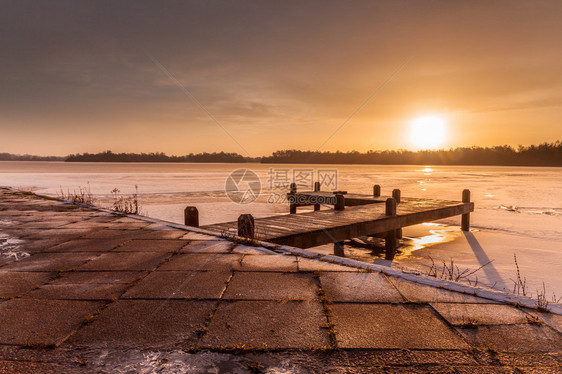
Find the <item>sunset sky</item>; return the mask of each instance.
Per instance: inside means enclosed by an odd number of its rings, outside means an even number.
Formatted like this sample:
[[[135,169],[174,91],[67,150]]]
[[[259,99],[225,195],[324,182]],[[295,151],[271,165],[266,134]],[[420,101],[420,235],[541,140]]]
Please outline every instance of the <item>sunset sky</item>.
[[[164,152],[171,154],[224,151],[254,156],[266,155],[278,149],[349,150],[419,149],[421,145],[411,142],[410,127],[415,119],[430,115],[442,119],[446,134],[439,147],[510,145],[517,146],[562,139],[562,1],[172,1],[72,1],[42,2],[0,0],[0,152],[52,155],[110,150],[117,152]],[[199,107],[189,95],[198,99]]]

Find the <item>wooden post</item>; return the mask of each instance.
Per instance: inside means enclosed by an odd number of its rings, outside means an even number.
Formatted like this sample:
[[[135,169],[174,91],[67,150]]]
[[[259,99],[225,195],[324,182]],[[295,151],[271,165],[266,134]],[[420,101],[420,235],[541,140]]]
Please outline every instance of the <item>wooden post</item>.
[[[297,191],[297,184],[295,183],[291,183],[290,186],[290,192],[291,194],[295,194]]]
[[[320,192],[321,188],[321,185],[318,181],[314,183],[314,191],[316,192]],[[320,209],[320,204],[314,204],[314,211],[319,211]]]
[[[193,206],[187,206],[184,211],[184,222],[186,226],[197,227],[199,227],[199,216],[197,208]]]
[[[250,214],[243,214],[239,216],[238,221],[238,236],[246,237],[249,238],[253,239],[254,237],[255,232],[254,219],[252,215]]]
[[[334,245],[334,255],[336,256],[345,257],[344,248],[344,243],[343,241],[341,242],[335,242]]]
[[[336,204],[334,205],[334,209],[339,211],[344,210],[345,206],[345,199],[343,194],[337,194],[335,195],[336,199]]]
[[[290,202],[290,214],[296,214],[297,208],[297,206],[296,201],[292,200],[294,201]],[[297,184],[295,183],[291,183],[290,186],[290,190],[289,194],[294,195],[297,193]],[[293,199],[295,198],[293,195]]]
[[[391,230],[386,233],[385,244],[385,259],[392,261],[394,257],[395,253],[396,243],[396,230]],[[386,201],[386,208],[385,212],[386,216],[396,216],[396,200],[393,198],[388,198]]]
[[[373,197],[380,197],[381,193],[381,186],[379,185],[374,185],[373,188]]]
[[[400,189],[394,189],[392,192],[392,196],[395,200],[397,205],[398,204],[400,203],[401,192]]]
[[[470,215],[471,214],[467,213],[461,216],[461,230],[464,231],[469,231],[470,229]],[[466,189],[462,191],[462,202],[465,203],[469,203],[470,201],[470,190]]]

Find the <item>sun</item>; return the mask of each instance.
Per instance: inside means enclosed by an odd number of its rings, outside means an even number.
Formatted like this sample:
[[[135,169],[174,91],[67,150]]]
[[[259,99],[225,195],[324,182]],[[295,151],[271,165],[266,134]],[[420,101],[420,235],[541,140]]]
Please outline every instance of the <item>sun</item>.
[[[438,116],[430,115],[416,118],[411,122],[410,135],[411,142],[419,149],[433,149],[442,145],[446,137],[446,131],[445,120]]]

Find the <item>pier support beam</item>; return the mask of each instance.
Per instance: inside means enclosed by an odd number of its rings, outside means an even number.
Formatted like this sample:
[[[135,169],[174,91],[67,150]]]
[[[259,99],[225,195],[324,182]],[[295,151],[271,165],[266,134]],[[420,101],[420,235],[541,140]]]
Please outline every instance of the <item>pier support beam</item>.
[[[290,214],[296,214],[297,208],[297,206],[296,201],[292,201],[291,203],[290,201]],[[290,186],[290,190],[289,194],[294,195],[297,193],[297,184],[295,183],[291,183]]]
[[[343,194],[336,194],[336,203],[334,207],[334,209],[339,211],[344,210],[345,206],[345,199]]]
[[[184,224],[187,226],[195,227],[199,227],[199,214],[197,208],[193,206],[187,206],[184,211]]]
[[[321,185],[318,181],[314,183],[314,191],[316,192],[320,192],[321,188]],[[319,211],[320,209],[320,204],[314,204],[314,211]]]
[[[397,205],[398,204],[400,203],[401,193],[400,189],[394,189],[392,192],[392,196],[395,200]]]
[[[254,217],[250,214],[243,214],[239,216],[238,221],[238,236],[249,238],[253,239],[255,235],[255,228]]]
[[[395,253],[396,245],[396,230],[391,230],[386,233],[385,242],[385,259],[392,261],[394,257]],[[386,201],[386,207],[385,214],[388,216],[396,216],[396,200],[393,198],[388,198]]]
[[[461,230],[464,231],[469,231],[470,229],[470,215],[471,214],[467,213],[461,216]],[[465,203],[469,203],[470,201],[470,190],[466,189],[462,191],[462,202]]]
[[[380,197],[381,195],[381,186],[379,185],[374,185],[373,188],[373,197]]]
[[[344,242],[342,241],[340,242],[335,242],[334,245],[334,255],[336,256],[345,257],[344,248]]]

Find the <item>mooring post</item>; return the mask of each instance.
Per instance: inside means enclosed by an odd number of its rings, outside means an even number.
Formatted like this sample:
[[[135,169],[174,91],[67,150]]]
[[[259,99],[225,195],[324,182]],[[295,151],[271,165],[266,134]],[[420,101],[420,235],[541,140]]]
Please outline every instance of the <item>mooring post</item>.
[[[316,192],[320,192],[321,188],[321,185],[318,181],[314,183],[314,191]],[[320,209],[320,204],[314,204],[314,211],[319,211]]]
[[[381,186],[379,185],[374,185],[373,188],[373,197],[380,197],[381,193]]]
[[[461,216],[461,230],[464,231],[469,231],[470,229],[470,215],[471,214],[467,213]],[[470,190],[466,189],[462,191],[462,202],[465,203],[469,203],[470,201]]]
[[[184,222],[186,226],[197,227],[199,227],[199,216],[197,208],[193,206],[187,206],[184,211]]]
[[[342,241],[338,242],[334,242],[334,255],[336,256],[345,257],[344,248],[344,242]]]
[[[396,243],[396,230],[391,230],[386,232],[385,243],[385,259],[392,261],[394,257],[395,253]],[[387,198],[386,203],[385,212],[386,216],[396,216],[396,200],[393,198]]]
[[[344,210],[345,206],[345,199],[343,194],[336,194],[335,197],[336,197],[336,201],[334,206],[334,210],[338,210],[339,211]]]
[[[398,204],[400,203],[401,193],[400,189],[394,189],[392,192],[392,196],[395,200],[397,205]]]
[[[290,201],[290,214],[296,214],[297,206],[296,201],[297,185],[296,183],[291,183],[290,186],[290,190],[289,194],[293,196],[291,196],[292,201]]]
[[[238,236],[245,237],[253,239],[255,234],[254,217],[250,214],[243,214],[239,216],[238,221]]]

